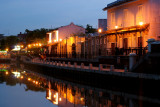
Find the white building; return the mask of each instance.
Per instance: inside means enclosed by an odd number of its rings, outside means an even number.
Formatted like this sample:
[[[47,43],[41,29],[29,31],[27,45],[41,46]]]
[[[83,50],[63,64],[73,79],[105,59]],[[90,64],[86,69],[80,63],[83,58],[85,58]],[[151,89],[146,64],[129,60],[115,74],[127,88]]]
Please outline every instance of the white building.
[[[108,6],[103,9],[105,11],[107,11],[107,25],[108,31],[104,33],[110,36],[106,37],[108,38],[107,43],[108,48],[113,48],[117,46],[117,47],[122,48],[128,48],[141,47],[139,46],[145,47],[147,46],[147,42],[146,42],[149,38],[153,38],[157,40],[160,40],[160,0],[118,0],[114,2],[107,5]]]
[[[60,27],[51,31],[47,33],[48,42],[48,46],[49,54],[54,54],[58,53],[61,49],[62,52],[62,49],[64,53],[65,49],[66,51],[72,47],[70,46],[68,45],[72,45],[76,40],[69,40],[71,36],[72,37],[77,38],[75,37],[83,34],[85,34],[85,28],[84,28],[80,26],[78,26],[73,23],[72,23],[69,25]],[[62,45],[66,44],[68,46],[63,46],[63,47],[63,49],[61,48],[62,46],[60,46],[60,45],[64,44]],[[68,43],[65,42],[68,40]],[[70,52],[69,50],[68,52]]]

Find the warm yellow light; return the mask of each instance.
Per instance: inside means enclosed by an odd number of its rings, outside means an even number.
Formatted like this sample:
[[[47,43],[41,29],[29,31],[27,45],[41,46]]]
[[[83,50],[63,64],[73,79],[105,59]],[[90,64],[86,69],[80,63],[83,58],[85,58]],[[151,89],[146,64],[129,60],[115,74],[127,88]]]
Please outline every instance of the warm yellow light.
[[[38,43],[36,43],[36,46],[38,46]]]
[[[23,79],[25,77],[22,76],[19,78]]]
[[[32,78],[28,78],[28,81],[32,80],[30,79]]]
[[[59,101],[62,101],[61,97],[60,99],[59,97]]]
[[[21,45],[21,49],[22,48],[25,46]]]
[[[10,73],[6,72],[6,76],[7,75]]]
[[[56,34],[56,38],[58,42],[59,39],[59,33],[57,29]]]
[[[41,42],[40,44],[39,42],[39,46],[42,46]]]
[[[38,81],[34,82],[37,84],[38,84]]]
[[[118,27],[119,26],[115,26],[116,30]]]
[[[33,44],[34,47],[36,44]]]
[[[145,23],[142,22],[140,22],[139,25],[141,26]]]
[[[80,98],[81,101],[85,100],[83,99],[85,98]]]
[[[62,39],[59,40],[62,41]]]
[[[56,42],[56,40],[53,41]]]
[[[98,29],[98,32],[101,33],[102,31],[102,29]]]
[[[28,47],[30,48],[31,46],[29,43]]]
[[[57,95],[54,95],[54,99],[56,96]]]
[[[5,50],[8,51],[8,48]]]
[[[51,43],[52,41],[52,33],[49,33],[49,41],[47,42]]]
[[[49,90],[47,99],[50,100],[51,98],[51,90]]]

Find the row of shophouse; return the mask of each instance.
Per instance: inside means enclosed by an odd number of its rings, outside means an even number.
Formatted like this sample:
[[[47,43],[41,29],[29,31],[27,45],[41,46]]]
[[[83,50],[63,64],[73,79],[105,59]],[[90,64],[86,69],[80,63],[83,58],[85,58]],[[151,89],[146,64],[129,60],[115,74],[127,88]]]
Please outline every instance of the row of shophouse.
[[[111,3],[107,5],[108,6],[102,9],[107,12],[107,20],[106,24],[107,26],[104,30],[104,28],[99,26],[99,27],[96,34],[85,34],[85,30],[83,27],[75,25],[76,24],[72,23],[69,25],[60,27],[51,31],[47,33],[48,45],[48,50],[49,54],[53,56],[68,57],[82,57],[93,58],[99,56],[116,55],[114,54],[121,55],[127,55],[131,52],[135,52],[138,54],[143,54],[146,52],[147,48],[147,43],[148,39],[152,38],[156,40],[160,40],[160,8],[159,10],[160,1],[158,0],[118,0],[116,1]]]

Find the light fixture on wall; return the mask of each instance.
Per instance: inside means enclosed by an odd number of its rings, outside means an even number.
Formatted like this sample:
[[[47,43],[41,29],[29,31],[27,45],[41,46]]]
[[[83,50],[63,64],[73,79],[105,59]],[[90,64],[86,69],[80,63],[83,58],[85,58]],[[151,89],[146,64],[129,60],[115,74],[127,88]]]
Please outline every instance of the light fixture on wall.
[[[144,23],[143,22],[139,22],[139,24],[141,27]]]

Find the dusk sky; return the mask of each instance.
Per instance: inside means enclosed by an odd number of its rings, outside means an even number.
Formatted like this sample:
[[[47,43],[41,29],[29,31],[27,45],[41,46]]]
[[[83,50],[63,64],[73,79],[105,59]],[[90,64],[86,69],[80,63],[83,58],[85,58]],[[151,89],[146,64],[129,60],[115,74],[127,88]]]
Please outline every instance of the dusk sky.
[[[115,1],[116,0],[1,0],[0,7],[0,11],[1,15],[0,20],[0,34],[9,35],[16,35],[20,32],[24,33],[25,29],[34,30],[34,29],[47,28],[53,28],[61,26],[71,24],[69,23],[73,22],[78,25],[82,25],[84,28],[88,24],[92,25],[94,27],[98,27],[98,19],[108,18],[107,17],[107,12],[102,10],[103,8],[107,6],[108,3]]]

